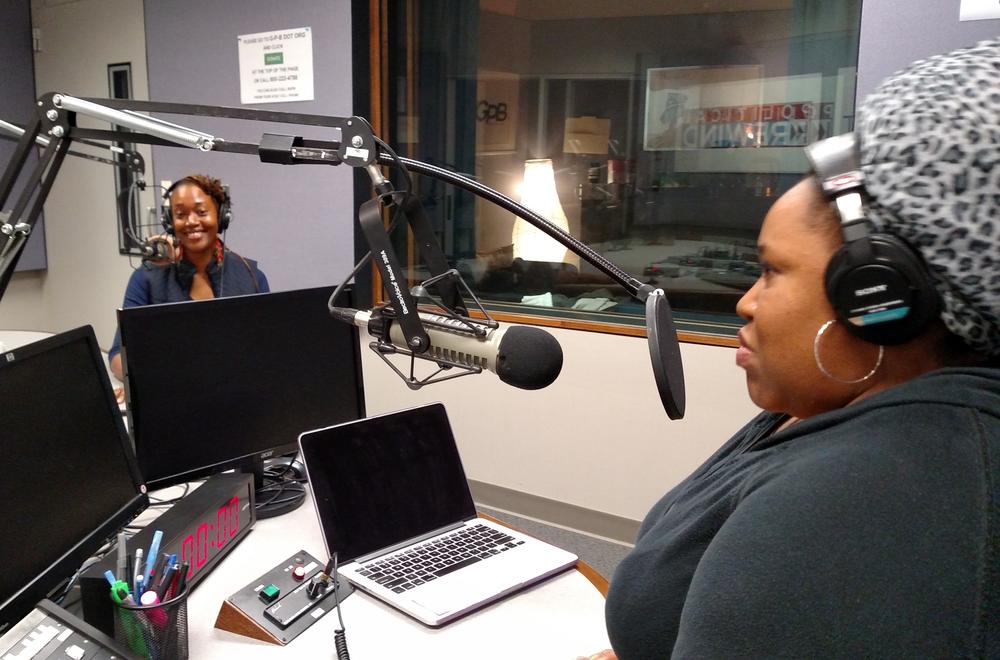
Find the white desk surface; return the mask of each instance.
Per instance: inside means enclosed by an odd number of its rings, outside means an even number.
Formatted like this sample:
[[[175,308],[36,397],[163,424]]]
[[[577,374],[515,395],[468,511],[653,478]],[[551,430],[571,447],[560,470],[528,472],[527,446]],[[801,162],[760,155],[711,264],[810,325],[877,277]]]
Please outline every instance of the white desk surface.
[[[53,335],[49,332],[21,330],[10,330],[0,329],[0,352],[9,351]]]
[[[54,333],[45,331],[13,330],[0,329],[0,353],[13,350],[48,337],[53,336]],[[104,365],[110,379],[113,387],[120,385],[119,381],[114,377],[110,370],[107,360],[107,353],[102,350],[101,353]]]
[[[604,597],[579,571],[571,570],[438,629],[431,629],[359,591],[344,600],[341,607],[352,660],[399,658],[532,658],[571,659],[610,647],[604,623]],[[332,610],[284,648],[214,628],[214,624],[224,599],[301,549],[321,559],[325,552],[311,498],[298,509],[283,516],[257,521],[249,534],[193,591],[188,604],[189,647],[191,658],[248,660],[281,656],[300,658],[335,658],[333,639],[338,623],[336,611]]]

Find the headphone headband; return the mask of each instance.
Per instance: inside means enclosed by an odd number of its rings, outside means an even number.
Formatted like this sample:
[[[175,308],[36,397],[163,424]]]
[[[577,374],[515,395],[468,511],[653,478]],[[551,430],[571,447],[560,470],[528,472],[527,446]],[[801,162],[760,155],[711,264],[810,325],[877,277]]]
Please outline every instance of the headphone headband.
[[[867,197],[860,161],[860,150],[855,134],[849,133],[830,138],[808,145],[805,149],[805,154],[822,187],[824,194],[832,200],[836,206],[846,241],[861,237],[862,233],[857,230],[871,230],[871,224],[867,217]],[[868,226],[848,229],[851,224],[865,222]],[[859,234],[849,238],[847,234]]]

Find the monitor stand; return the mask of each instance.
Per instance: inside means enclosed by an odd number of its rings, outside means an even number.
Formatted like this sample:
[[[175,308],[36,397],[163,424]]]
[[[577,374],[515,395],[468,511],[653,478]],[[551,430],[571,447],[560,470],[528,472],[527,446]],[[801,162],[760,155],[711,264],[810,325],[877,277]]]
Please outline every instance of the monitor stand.
[[[293,466],[291,459],[286,463],[281,462],[273,464],[259,456],[254,457],[242,467],[242,471],[254,476],[255,515],[258,520],[278,516],[294,510],[303,504],[306,495],[305,480]]]

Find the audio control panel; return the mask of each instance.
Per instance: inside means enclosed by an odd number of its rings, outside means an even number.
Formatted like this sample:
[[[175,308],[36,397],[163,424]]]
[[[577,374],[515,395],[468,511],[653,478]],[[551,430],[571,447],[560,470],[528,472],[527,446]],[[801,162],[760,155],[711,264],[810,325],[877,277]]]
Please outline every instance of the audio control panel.
[[[223,605],[214,627],[282,645],[287,644],[335,607],[338,601],[342,600],[353,592],[353,588],[345,579],[336,580],[324,572],[327,567],[324,563],[303,550],[289,557],[263,574],[229,597]]]

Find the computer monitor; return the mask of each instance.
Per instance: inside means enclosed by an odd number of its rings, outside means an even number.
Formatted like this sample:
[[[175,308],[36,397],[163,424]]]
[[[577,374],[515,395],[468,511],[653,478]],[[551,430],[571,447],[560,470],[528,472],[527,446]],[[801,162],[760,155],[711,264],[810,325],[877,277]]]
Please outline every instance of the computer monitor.
[[[55,596],[82,563],[149,504],[134,456],[92,327],[85,326],[0,354],[0,446],[4,454],[0,491],[0,557],[4,558],[0,578],[0,633],[29,613],[40,599]]]
[[[262,459],[296,451],[298,435],[303,431],[365,417],[358,328],[332,319],[327,304],[333,288],[317,288],[122,309],[118,310],[130,426],[141,473],[152,488],[173,485],[232,468],[255,471],[259,479]],[[338,306],[351,306],[350,288],[338,299]]]

